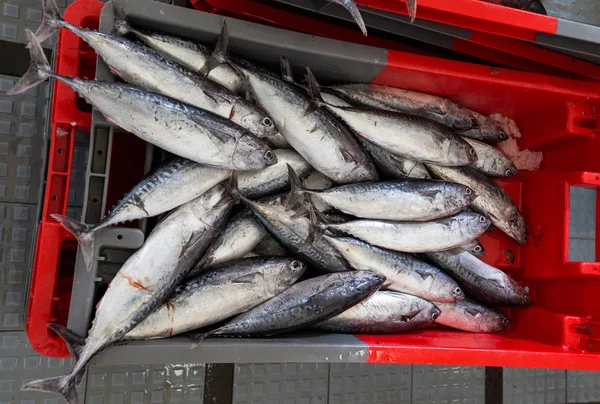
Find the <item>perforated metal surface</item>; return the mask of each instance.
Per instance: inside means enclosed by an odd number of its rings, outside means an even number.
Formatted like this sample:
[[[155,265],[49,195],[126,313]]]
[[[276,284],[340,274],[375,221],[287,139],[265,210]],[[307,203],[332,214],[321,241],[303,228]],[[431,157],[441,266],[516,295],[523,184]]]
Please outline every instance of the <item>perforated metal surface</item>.
[[[483,403],[485,399],[485,376],[484,367],[456,367],[421,365],[413,365],[413,391],[412,402],[416,404],[460,403],[469,404]]]
[[[331,364],[329,380],[329,404],[338,404],[360,403],[369,404],[382,403],[399,404],[410,404],[412,393],[412,365],[383,365],[361,364]]]
[[[566,371],[562,370],[542,369],[526,369],[504,368],[504,375],[503,398],[505,403],[516,404],[543,403],[541,404],[565,403],[567,391],[566,384]]]
[[[595,403],[600,402],[600,372],[576,371],[567,371],[567,402],[572,403]]]
[[[329,364],[323,363],[271,363],[267,364],[238,364],[235,369],[233,403],[237,404],[248,403],[261,403],[310,404],[327,403],[328,393]]]

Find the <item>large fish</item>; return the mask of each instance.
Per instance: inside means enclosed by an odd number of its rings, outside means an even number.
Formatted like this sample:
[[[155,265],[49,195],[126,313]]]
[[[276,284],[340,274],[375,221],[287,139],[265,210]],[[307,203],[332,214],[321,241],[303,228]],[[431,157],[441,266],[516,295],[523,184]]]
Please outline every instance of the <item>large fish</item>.
[[[280,132],[286,140],[310,165],[333,181],[339,183],[349,183],[378,180],[378,176],[372,161],[354,138],[352,132],[327,110],[319,109],[311,113],[307,113],[311,106],[311,100],[300,87],[282,80],[271,73],[259,69],[248,63],[233,61],[226,56],[227,50],[218,45],[213,53],[210,67],[223,63],[229,63],[241,72],[254,99],[274,120]],[[221,38],[227,37],[227,28],[224,24]],[[226,40],[220,40],[218,44],[227,44]]]
[[[426,222],[398,222],[362,219],[339,224],[326,224],[322,226],[329,230],[346,234],[353,236],[373,245],[393,250],[412,253],[445,250],[465,244],[479,237],[489,227],[490,222],[485,216],[471,212],[463,212],[453,216]]]
[[[432,324],[440,315],[440,309],[430,302],[415,296],[401,293],[386,291],[378,291],[363,301],[343,312],[327,320],[315,324],[312,328],[328,332],[352,334],[385,334],[406,333]]]
[[[61,333],[77,360],[74,369],[67,375],[34,381],[24,384],[23,389],[50,391],[60,393],[70,403],[78,403],[76,385],[82,372],[84,372],[89,362],[97,353],[119,340],[164,302],[198,259],[224,223],[233,203],[226,186],[221,184],[214,187],[199,197],[175,210],[156,226],[146,240],[143,246],[126,261],[110,283],[106,292],[97,306],[92,327],[89,331],[87,339],[75,338],[72,332],[66,331]]]
[[[65,216],[54,214],[50,216],[59,222],[77,238],[84,262],[90,271],[94,258],[94,241],[96,234],[100,229],[124,222],[156,216],[162,213],[167,212],[196,198],[214,186],[230,177],[232,171],[206,166],[184,158],[174,157],[149,174],[121,199],[117,205],[98,224],[91,226],[86,225]]]
[[[237,316],[222,326],[203,335],[198,339],[221,336],[266,336],[310,326],[318,322],[331,318],[358,303],[372,294],[380,287],[384,280],[382,276],[370,271],[353,271],[323,275],[297,283],[282,293],[243,314]]]
[[[442,167],[437,165],[429,164],[427,166],[434,176],[444,180],[459,183],[465,185],[474,190],[478,196],[471,205],[472,208],[484,214],[490,218],[495,226],[514,239],[520,244],[525,244],[527,237],[527,230],[525,221],[517,207],[505,191],[497,184],[484,175],[473,169],[468,167]]]
[[[362,146],[372,159],[382,177],[389,179],[401,179],[407,177],[412,178],[429,179],[431,177],[424,164],[390,152],[383,148],[370,142],[359,136],[358,139]],[[330,101],[324,98],[326,102]]]
[[[359,104],[376,108],[406,113],[421,116],[443,124],[457,131],[464,131],[478,126],[478,122],[472,111],[456,103],[445,98],[430,94],[391,87],[371,84],[344,84],[330,87],[343,98]]]
[[[516,166],[508,156],[498,149],[487,144],[472,139],[464,138],[475,150],[477,155],[477,160],[470,166],[489,176],[496,177],[510,177],[515,175],[519,172]]]
[[[304,273],[306,267],[301,261],[282,257],[250,258],[233,262],[209,271],[179,287],[167,301],[126,335],[124,339],[141,339],[164,338],[211,325],[244,312],[285,291]]]
[[[371,270],[385,276],[386,280],[383,286],[388,289],[413,295],[432,301],[451,302],[464,299],[464,294],[458,284],[449,276],[439,269],[419,259],[412,255],[378,248],[353,238],[341,238],[324,235],[323,238],[333,245],[344,257],[352,267],[358,270]]]
[[[318,85],[311,71],[307,68],[307,78],[312,99],[313,110],[316,106],[318,112],[324,108],[330,111],[347,124],[356,134],[377,145],[395,154],[420,162],[429,162],[447,166],[459,166],[473,163],[477,158],[475,150],[459,136],[455,134],[448,128],[434,121],[417,116],[394,111],[376,109],[369,107],[340,107],[324,102],[319,92]]]
[[[425,253],[426,257],[450,274],[469,295],[485,304],[504,307],[523,307],[531,305],[532,301],[525,289],[509,276],[499,269],[485,263],[468,252],[459,248],[446,251]]]
[[[472,300],[464,300],[459,302],[449,303],[435,303],[442,312],[435,322],[446,326],[464,331],[482,333],[498,332],[507,328],[510,324],[510,319],[503,313],[496,309],[486,307]]]
[[[476,197],[475,193],[469,188],[460,184],[439,181],[410,179],[385,182],[369,182],[343,185],[325,190],[315,191],[304,189],[293,169],[289,168],[293,195],[306,193],[347,214],[360,218],[399,221],[427,221],[453,215],[467,208]]]
[[[278,132],[271,118],[253,104],[203,76],[192,72],[147,47],[126,39],[75,26],[67,22],[62,18],[54,0],[43,0],[43,20],[35,35],[39,38],[45,38],[61,26],[71,31],[88,43],[109,66],[112,72],[127,82],[152,92],[164,95],[187,104],[206,110],[228,119],[243,127],[258,137],[267,139],[278,136]],[[173,124],[169,131],[176,131],[177,124]]]
[[[32,61],[28,71],[7,94],[19,94],[49,78],[54,78],[64,83],[76,91],[113,123],[147,141],[163,149],[196,162],[223,168],[239,170],[255,170],[264,168],[277,162],[277,158],[265,142],[231,121],[208,111],[196,108],[161,95],[147,92],[138,88],[119,83],[103,82],[66,77],[53,72],[35,35],[27,30]]]

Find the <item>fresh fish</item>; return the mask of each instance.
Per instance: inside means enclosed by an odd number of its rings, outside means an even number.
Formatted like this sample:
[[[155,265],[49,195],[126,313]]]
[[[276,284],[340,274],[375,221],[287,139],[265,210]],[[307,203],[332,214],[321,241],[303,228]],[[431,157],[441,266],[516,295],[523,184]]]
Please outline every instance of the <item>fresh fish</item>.
[[[318,84],[309,69],[307,67],[307,79],[312,98],[311,103],[318,107],[324,107],[333,113],[346,123],[356,134],[381,147],[395,154],[417,161],[434,163],[447,166],[459,166],[473,163],[477,157],[474,150],[471,146],[445,126],[434,121],[417,116],[393,111],[376,109],[369,107],[339,107],[325,103],[319,93]]]
[[[179,287],[167,301],[126,335],[124,339],[147,339],[168,337],[214,324],[246,311],[285,291],[304,273],[306,266],[300,261],[289,258],[277,257],[279,258],[250,258],[233,262],[209,271]]]
[[[44,17],[36,34],[43,39],[60,27],[67,28],[89,44],[109,66],[112,72],[127,82],[149,91],[167,96],[176,100],[208,111],[230,120],[241,126],[259,138],[268,138],[279,134],[271,118],[256,106],[203,76],[194,73],[171,61],[149,48],[126,39],[75,26],[64,21],[56,5],[55,0],[43,0]],[[168,131],[176,131],[177,126],[176,122]]]
[[[461,249],[453,249],[448,251],[425,253],[426,257],[449,273],[469,295],[485,304],[504,307],[523,307],[531,305],[532,301],[525,289],[509,276],[499,269],[485,263],[471,254]]]
[[[290,167],[290,174],[292,189],[292,194],[307,194],[320,199],[329,205],[345,213],[359,218],[401,221],[426,221],[449,216],[460,212],[469,206],[476,197],[475,193],[469,188],[459,184],[438,181],[413,179],[374,183],[370,182],[344,185],[321,191],[314,191],[303,188],[295,172]]]
[[[373,163],[354,138],[352,133],[329,112],[323,109],[307,114],[311,104],[310,100],[303,90],[295,85],[288,83],[269,73],[259,69],[247,63],[228,60],[225,49],[217,47],[213,56],[213,65],[223,62],[229,63],[242,73],[255,100],[274,120],[280,132],[290,145],[313,167],[336,183],[350,183],[377,180],[378,176]],[[224,24],[221,37],[227,37],[227,30]]]
[[[224,325],[201,336],[200,338],[223,336],[267,336],[308,326],[332,317],[355,305],[372,294],[380,287],[384,280],[382,276],[370,271],[353,271],[323,275],[294,284],[282,293],[254,308],[234,318]]]
[[[507,328],[510,324],[510,319],[503,313],[496,309],[486,307],[472,300],[464,300],[459,302],[449,303],[435,303],[441,311],[440,315],[435,321],[438,323],[453,328],[469,332],[488,333],[501,331]]]
[[[268,235],[260,241],[252,251],[252,252],[258,256],[268,257],[271,256],[289,256],[288,251],[277,242],[271,235]]]
[[[374,144],[359,136],[358,139],[367,153],[372,159],[380,173],[386,178],[393,179],[401,179],[406,177],[426,179],[432,178],[423,163],[418,162],[392,153],[383,148]],[[324,97],[325,102],[332,103]]]
[[[95,252],[94,241],[96,234],[100,229],[124,222],[156,216],[182,205],[196,198],[214,186],[230,177],[232,171],[207,166],[182,158],[176,157],[165,163],[148,175],[120,200],[113,210],[96,225],[88,226],[68,217],[56,214],[50,216],[59,222],[77,238],[86,267],[90,270],[92,266]]]
[[[493,119],[485,116],[474,111],[471,112],[477,121],[476,127],[460,132],[461,137],[477,140],[488,143],[497,143],[508,139],[508,136],[499,122]]]
[[[411,295],[387,291],[378,291],[363,301],[343,312],[327,320],[315,324],[312,328],[328,332],[352,334],[390,334],[403,333],[427,326],[434,322],[440,316],[440,309],[428,301]]]
[[[199,258],[214,236],[224,223],[233,203],[226,186],[221,184],[214,187],[199,197],[175,210],[156,226],[146,240],[143,246],[126,261],[110,283],[106,292],[97,306],[92,327],[89,331],[87,339],[77,338],[68,330],[62,334],[77,358],[75,366],[70,374],[26,383],[22,388],[32,390],[40,390],[60,393],[70,403],[78,403],[76,385],[90,360],[100,351],[119,340],[164,302]]]
[[[486,253],[485,249],[479,240],[475,240],[471,242],[463,245],[462,244],[461,248],[468,252],[477,257],[481,257],[486,255]]]
[[[459,183],[467,186],[473,190],[478,196],[471,205],[472,208],[484,214],[489,217],[494,225],[521,244],[525,244],[527,239],[527,230],[525,221],[517,207],[505,191],[497,184],[484,175],[471,168],[465,167],[458,167],[454,168],[437,166],[432,164],[426,165],[433,175],[444,180]]]
[[[441,270],[417,258],[412,255],[378,248],[353,238],[340,238],[324,235],[323,237],[339,251],[353,268],[360,270],[371,270],[385,276],[386,280],[383,286],[388,289],[413,295],[435,302],[451,302],[464,299],[464,294],[456,282]]]
[[[312,167],[306,162],[303,157],[293,150],[283,149],[279,149],[273,151],[277,158],[277,163],[258,171],[252,171],[242,172],[238,174],[238,186],[241,193],[245,196],[251,199],[263,197],[278,192],[282,191],[289,186],[288,171],[288,166],[291,166],[296,173],[302,178],[306,176],[312,171]]]
[[[511,159],[500,150],[485,143],[466,138],[464,139],[475,149],[477,156],[477,160],[473,163],[470,166],[489,176],[496,177],[510,177],[515,175],[518,173],[518,169]]]
[[[434,95],[392,87],[370,84],[345,84],[331,87],[339,95],[358,104],[383,109],[421,116],[443,124],[457,131],[464,131],[478,126],[478,121],[473,112],[450,100]]]
[[[164,96],[144,91],[138,88],[118,83],[101,82],[68,77],[56,74],[52,71],[38,40],[30,31],[26,31],[31,44],[30,51],[32,61],[29,69],[7,94],[20,94],[50,77],[59,80],[75,90],[113,123],[162,149],[197,162],[223,168],[239,170],[255,170],[264,168],[277,162],[277,158],[264,141],[259,139],[243,128],[229,120],[207,111],[184,104]]]
[[[253,213],[258,220],[269,232],[273,237],[294,254],[308,263],[326,272],[343,272],[352,270],[341,255],[325,239],[314,236],[320,232],[316,223],[298,210],[285,207],[297,205],[290,197],[285,205],[280,203],[268,204],[252,201],[240,195],[235,184],[236,178],[235,172],[231,193],[242,200]]]
[[[197,73],[201,71],[209,59],[212,51],[200,44],[179,37],[167,35],[155,32],[144,31],[133,28],[123,17],[117,8],[113,8],[116,16],[113,27],[113,33],[123,36],[129,34],[133,34],[147,46],[166,57],[180,64],[190,70]],[[238,94],[242,88],[243,81],[239,74],[230,66],[225,64],[215,67],[208,76],[209,79],[221,85],[229,90],[234,94]]]
[[[373,245],[393,250],[412,253],[445,250],[465,244],[479,237],[489,226],[490,222],[485,216],[470,212],[463,212],[456,215],[449,217],[427,222],[398,222],[374,220],[356,220],[341,224],[321,225],[331,231],[344,233],[353,236]]]

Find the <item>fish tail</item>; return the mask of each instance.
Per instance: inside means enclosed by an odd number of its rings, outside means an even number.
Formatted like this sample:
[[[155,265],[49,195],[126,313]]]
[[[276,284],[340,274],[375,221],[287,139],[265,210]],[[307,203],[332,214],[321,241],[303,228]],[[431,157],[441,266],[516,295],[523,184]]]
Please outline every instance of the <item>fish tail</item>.
[[[55,1],[56,0],[42,0],[42,13],[43,11],[42,21],[39,27],[35,33],[35,35],[40,42],[42,42],[52,35],[52,34],[63,26],[64,26],[65,22]]]
[[[126,19],[124,10],[122,6],[119,2],[112,2],[113,10],[114,17],[113,26],[110,32],[111,35],[118,36],[123,36],[128,34],[132,32],[132,28],[129,24]]]
[[[350,14],[359,27],[364,36],[367,36],[367,31],[366,27],[359,10],[356,4],[355,0],[328,0],[334,3],[338,4],[345,8]]]
[[[76,378],[69,374],[69,375],[47,378],[29,382],[23,385],[22,390],[37,390],[58,393],[64,397],[69,404],[79,404],[79,399],[76,387]]]
[[[285,81],[289,83],[294,84],[295,82],[291,68],[291,66],[288,60],[285,56],[281,56],[280,58],[280,62],[281,78]]]
[[[51,323],[47,325],[47,327],[58,334],[65,342],[70,353],[75,360],[79,361],[82,351],[85,346],[85,339],[78,335],[74,332],[68,328],[59,324]]]
[[[324,105],[326,105],[320,93],[319,86],[311,70],[307,66],[305,77],[308,85],[308,89],[311,100],[309,106],[305,112],[303,116],[307,116],[311,114],[319,108]]]
[[[298,176],[292,167],[287,163],[288,174],[288,178],[290,183],[290,192],[285,202],[285,207],[287,211],[293,208],[303,201],[302,200],[303,194],[309,192],[303,186]]]
[[[68,217],[56,214],[52,214],[50,217],[59,222],[60,224],[77,238],[87,270],[90,271],[92,267],[95,254],[95,248],[94,243],[96,228],[88,226]]]
[[[10,95],[20,94],[46,80],[46,79],[54,74],[37,37],[28,29],[25,30],[29,41],[29,49],[31,60],[30,65],[27,71],[16,83],[13,88],[6,93]]]
[[[320,240],[325,234],[327,230],[329,225],[325,223],[319,222],[318,217],[318,213],[311,200],[308,204],[309,219],[311,224],[308,235],[299,249],[300,252],[306,251],[309,247]]]
[[[417,6],[417,0],[406,0],[408,13],[410,18],[410,22],[412,23],[414,22],[416,18]]]
[[[226,20],[223,20],[222,29],[213,52],[210,57],[205,64],[199,71],[199,73],[207,77],[211,71],[220,65],[227,63],[227,59],[229,43],[229,35]]]
[[[190,339],[192,343],[190,349],[194,349],[201,345],[208,335],[208,333],[195,333],[192,335],[190,335]]]

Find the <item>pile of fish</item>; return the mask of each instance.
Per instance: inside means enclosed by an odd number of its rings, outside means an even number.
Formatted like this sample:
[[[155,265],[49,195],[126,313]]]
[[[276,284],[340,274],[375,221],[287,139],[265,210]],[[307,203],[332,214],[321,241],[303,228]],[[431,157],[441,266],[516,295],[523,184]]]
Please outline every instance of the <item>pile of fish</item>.
[[[511,321],[496,307],[524,307],[532,304],[526,290],[509,276],[477,258],[486,252],[477,240],[492,224],[520,244],[526,243],[525,221],[507,193],[490,178],[517,175],[515,165],[492,144],[508,138],[496,121],[437,96],[367,84],[319,85],[308,68],[305,82],[296,82],[286,59],[282,58],[280,75],[227,55],[228,36],[225,24],[214,51],[186,40],[130,27],[116,3],[113,34],[105,34],[72,25],[63,19],[53,0],[43,0],[44,20],[36,35],[28,31],[32,66],[9,93],[18,94],[51,77],[73,88],[110,121],[173,155],[136,185],[101,222],[93,227],[59,215],[53,217],[77,237],[85,265],[91,270],[98,253],[94,240],[99,229],[124,222],[167,214],[151,231],[142,247],[125,262],[96,307],[94,321],[85,339],[59,324],[49,326],[66,341],[77,365],[69,375],[27,383],[24,388],[58,392],[72,403],[78,402],[76,387],[90,360],[100,351],[121,340],[164,338],[188,332],[195,344],[216,336],[267,336],[297,330],[349,333],[401,333],[436,324],[472,332],[495,332],[505,329]],[[69,29],[89,44],[123,82],[102,82],[58,75],[52,71],[39,43],[59,28]]]

